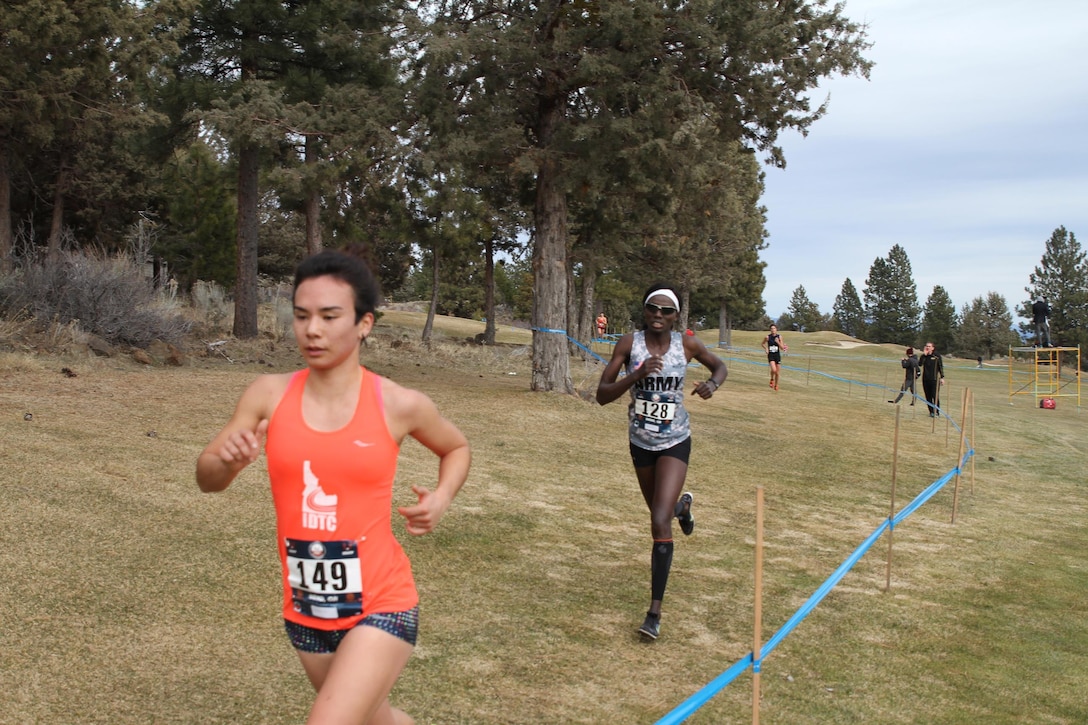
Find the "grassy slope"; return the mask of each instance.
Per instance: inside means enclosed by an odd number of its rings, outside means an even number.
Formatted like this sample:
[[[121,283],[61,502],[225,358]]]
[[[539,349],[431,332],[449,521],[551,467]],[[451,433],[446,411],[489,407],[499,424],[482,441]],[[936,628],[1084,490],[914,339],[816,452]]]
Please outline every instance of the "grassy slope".
[[[473,441],[475,459],[471,480],[435,535],[401,539],[413,560],[423,599],[421,642],[393,697],[421,723],[651,723],[752,649],[754,490],[762,484],[766,494],[764,641],[888,514],[896,415],[881,385],[898,386],[898,346],[831,347],[832,334],[790,335],[781,391],[769,391],[757,333],[734,332],[729,381],[711,401],[691,400],[695,445],[688,483],[696,495],[696,533],[678,543],[659,642],[646,646],[633,634],[648,599],[648,523],[626,452],[624,405],[597,406],[577,398],[529,393],[528,331],[503,328],[497,350],[444,343],[426,351],[417,341],[420,315],[389,312],[363,360],[380,372],[428,392]],[[9,583],[0,590],[0,722],[213,723],[302,721],[312,696],[279,624],[272,516],[262,464],[247,472],[224,495],[200,496],[191,478],[195,457],[256,373],[295,366],[296,356],[235,344],[234,360],[199,360],[186,369],[147,369],[125,362],[0,355],[0,430],[4,476],[0,560]],[[884,592],[886,539],[882,539],[763,665],[762,719],[771,723],[1076,723],[1088,720],[1088,646],[1084,419],[1073,398],[1060,399],[1057,411],[1040,411],[1030,396],[1012,396],[1007,371],[949,359],[945,406],[958,422],[964,388],[973,394],[974,475],[962,477],[955,525],[950,485],[896,529],[891,591]],[[954,465],[960,442],[953,427],[901,406],[896,474],[898,508]],[[750,716],[751,677],[746,673],[689,720],[694,723],[746,722]],[[404,446],[398,500],[405,500],[410,482],[433,480],[433,459],[412,441]],[[436,330],[452,342],[481,331],[480,323],[440,319]],[[572,360],[572,376],[581,389],[593,390],[600,365]]]

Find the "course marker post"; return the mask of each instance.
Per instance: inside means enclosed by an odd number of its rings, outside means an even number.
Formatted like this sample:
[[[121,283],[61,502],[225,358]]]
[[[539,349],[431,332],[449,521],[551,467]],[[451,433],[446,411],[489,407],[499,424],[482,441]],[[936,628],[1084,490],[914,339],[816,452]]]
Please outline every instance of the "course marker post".
[[[975,437],[975,421],[976,419],[973,398],[973,394],[969,398],[971,417],[971,438],[972,444],[977,451],[977,441]],[[975,460],[976,456],[972,455],[970,461],[971,459],[970,493],[974,494],[975,468]]]
[[[963,393],[960,432],[960,439],[959,452],[957,458],[955,480],[953,492],[953,501],[951,521],[954,525],[957,513],[959,488],[961,472],[960,468],[962,464],[965,447],[965,431],[967,406],[967,402],[969,395],[969,388],[965,388]]]
[[[754,578],[754,634],[752,655],[753,659],[752,698],[752,719],[753,725],[759,725],[759,712],[761,695],[760,678],[760,654],[762,634],[762,587],[764,490],[762,486],[757,486],[756,491],[755,569]]]
[[[949,443],[950,435],[950,431],[952,420],[952,416],[950,412],[945,415],[946,427],[946,431],[945,448],[947,449]],[[950,398],[950,391],[948,396]]]
[[[897,477],[897,467],[899,432],[900,430],[900,411],[897,406],[893,443],[893,454],[891,484],[891,499],[889,513],[888,544],[888,553],[886,567],[886,584],[885,591],[890,591],[891,582],[892,550],[893,541],[895,506],[895,497]]]

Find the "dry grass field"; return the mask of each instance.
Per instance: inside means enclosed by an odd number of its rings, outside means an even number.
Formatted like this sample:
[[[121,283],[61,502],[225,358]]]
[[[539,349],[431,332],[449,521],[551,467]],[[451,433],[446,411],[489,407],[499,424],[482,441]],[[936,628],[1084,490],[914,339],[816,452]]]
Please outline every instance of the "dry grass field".
[[[636,635],[649,595],[649,524],[627,453],[624,404],[601,407],[580,397],[530,393],[529,332],[503,327],[495,349],[463,344],[482,323],[440,319],[434,346],[419,343],[422,314],[388,311],[362,360],[378,372],[426,392],[466,432],[475,450],[471,478],[436,533],[413,538],[394,522],[412,559],[422,598],[420,643],[392,697],[421,724],[578,723],[653,723],[752,649],[755,490],[765,489],[764,642],[889,514],[896,408],[886,402],[900,381],[898,346],[842,346],[834,333],[789,334],[781,391],[770,391],[756,333],[734,332],[728,381],[709,402],[689,397],[694,440],[689,486],[695,496],[693,537],[679,539],[658,642],[646,645]],[[299,723],[313,696],[282,630],[273,516],[263,462],[251,467],[224,494],[200,495],[192,478],[196,457],[256,374],[293,369],[300,361],[289,340],[226,343],[223,355],[191,356],[185,367],[142,366],[126,358],[80,358],[30,352],[11,344],[0,355],[0,571],[0,723]],[[885,592],[886,542],[882,539],[762,665],[763,723],[1088,723],[1088,486],[1085,481],[1087,418],[1075,397],[1061,398],[1056,410],[1039,410],[1032,396],[1011,396],[1007,368],[948,358],[944,406],[960,422],[965,388],[975,401],[966,427],[976,454],[960,482],[957,521],[951,522],[953,488],[950,484],[895,530],[891,589]],[[900,407],[896,509],[955,466],[960,437],[952,425],[905,405]],[[747,672],[688,720],[691,724],[749,723],[752,676]],[[407,501],[411,483],[433,481],[434,457],[412,441],[404,445],[396,501]],[[572,358],[572,377],[582,393],[594,390],[601,365]]]

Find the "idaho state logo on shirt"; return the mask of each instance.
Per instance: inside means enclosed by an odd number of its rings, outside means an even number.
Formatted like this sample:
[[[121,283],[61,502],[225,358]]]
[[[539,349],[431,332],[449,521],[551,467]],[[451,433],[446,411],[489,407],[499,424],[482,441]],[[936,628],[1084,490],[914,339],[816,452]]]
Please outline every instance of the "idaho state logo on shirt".
[[[302,524],[303,528],[334,532],[337,526],[336,513],[338,499],[337,495],[326,494],[321,487],[318,478],[312,471],[311,462],[307,460],[304,464],[303,476],[304,480],[304,488],[302,494]]]

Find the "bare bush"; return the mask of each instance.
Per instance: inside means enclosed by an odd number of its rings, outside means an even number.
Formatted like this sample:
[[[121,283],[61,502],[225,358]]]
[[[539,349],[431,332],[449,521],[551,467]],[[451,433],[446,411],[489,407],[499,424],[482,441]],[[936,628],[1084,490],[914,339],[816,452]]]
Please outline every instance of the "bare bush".
[[[180,342],[190,327],[190,323],[155,292],[140,266],[126,254],[112,255],[76,251],[62,253],[57,261],[46,261],[26,267],[0,282],[0,307],[7,317],[25,312],[41,325],[77,323],[81,328],[111,343],[145,347],[156,339],[174,343]]]
[[[191,306],[194,313],[203,323],[213,328],[218,329],[226,327],[233,316],[233,303],[229,298],[227,291],[220,285],[212,281],[197,280],[193,285],[191,291]]]

